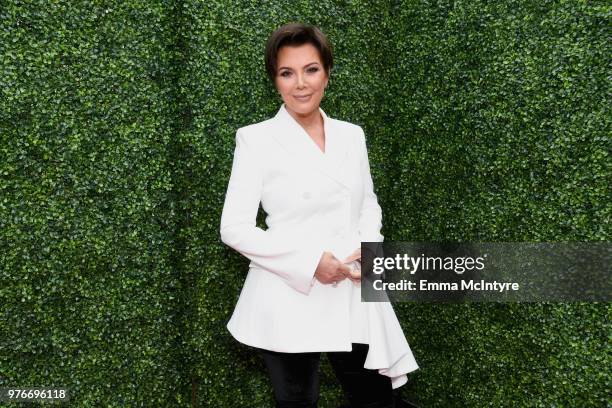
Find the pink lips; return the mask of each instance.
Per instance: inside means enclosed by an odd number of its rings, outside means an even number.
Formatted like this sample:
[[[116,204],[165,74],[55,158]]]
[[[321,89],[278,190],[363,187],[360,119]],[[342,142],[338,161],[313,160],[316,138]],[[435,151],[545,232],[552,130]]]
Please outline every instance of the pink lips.
[[[298,96],[294,96],[295,98],[299,100],[304,101],[308,100],[312,95],[311,93],[310,95]]]

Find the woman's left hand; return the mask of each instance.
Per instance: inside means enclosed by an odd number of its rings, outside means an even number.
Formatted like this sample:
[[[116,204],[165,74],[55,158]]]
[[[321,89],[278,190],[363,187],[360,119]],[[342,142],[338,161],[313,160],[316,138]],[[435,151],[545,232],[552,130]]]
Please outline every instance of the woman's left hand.
[[[348,264],[352,263],[353,262],[360,262],[361,260],[361,247],[358,247],[353,253],[343,260],[343,263]],[[357,269],[352,268],[351,273],[349,279],[354,282],[360,282],[361,280],[361,271]]]

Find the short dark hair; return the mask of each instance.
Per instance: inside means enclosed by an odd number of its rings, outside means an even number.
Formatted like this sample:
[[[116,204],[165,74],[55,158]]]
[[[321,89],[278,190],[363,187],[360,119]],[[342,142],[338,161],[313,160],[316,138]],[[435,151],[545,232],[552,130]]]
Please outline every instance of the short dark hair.
[[[332,46],[329,40],[318,27],[303,23],[293,22],[284,25],[275,30],[268,39],[265,48],[265,65],[268,77],[274,86],[277,69],[277,60],[278,52],[282,46],[298,46],[307,43],[313,44],[318,51],[325,70],[328,76],[333,66]]]

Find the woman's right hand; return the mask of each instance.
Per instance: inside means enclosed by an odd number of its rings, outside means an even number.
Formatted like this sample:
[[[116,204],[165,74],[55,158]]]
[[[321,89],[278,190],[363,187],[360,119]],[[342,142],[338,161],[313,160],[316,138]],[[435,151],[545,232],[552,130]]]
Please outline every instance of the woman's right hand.
[[[339,282],[344,279],[351,276],[351,269],[335,257],[331,252],[325,251],[320,260],[314,275],[322,284],[331,284]]]

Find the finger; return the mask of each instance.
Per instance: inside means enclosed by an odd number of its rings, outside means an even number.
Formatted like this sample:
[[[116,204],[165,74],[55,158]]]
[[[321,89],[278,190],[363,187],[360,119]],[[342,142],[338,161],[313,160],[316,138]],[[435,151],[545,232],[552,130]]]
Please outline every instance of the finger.
[[[344,262],[350,262],[361,258],[361,248],[358,248],[350,254],[345,260]]]
[[[350,262],[355,255],[355,252],[353,252],[344,259],[343,262],[344,263]]]
[[[344,262],[342,263],[349,263],[354,261],[360,259],[360,255],[358,254],[354,254],[350,255],[342,261]]]
[[[339,268],[338,269],[342,274],[348,277],[351,274],[352,268],[345,264],[341,264]]]

